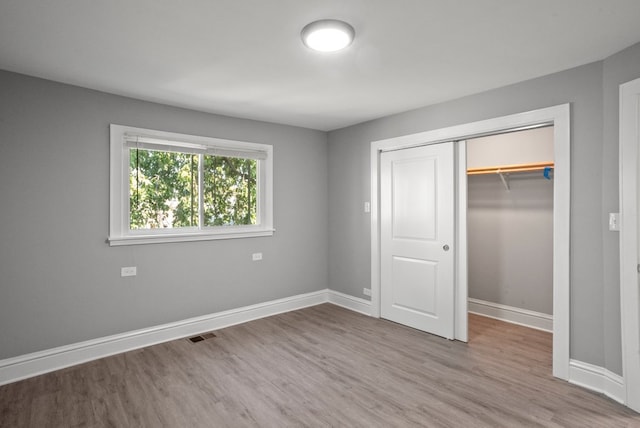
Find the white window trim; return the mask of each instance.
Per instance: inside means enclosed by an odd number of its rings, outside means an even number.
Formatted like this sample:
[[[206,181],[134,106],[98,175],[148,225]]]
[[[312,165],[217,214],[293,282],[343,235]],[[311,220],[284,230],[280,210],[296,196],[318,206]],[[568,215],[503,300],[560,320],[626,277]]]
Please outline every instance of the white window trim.
[[[125,126],[110,124],[110,214],[108,242],[110,246],[226,239],[273,236],[273,147],[269,145],[190,135]],[[259,170],[258,209],[259,224],[238,226],[222,226],[202,228],[188,228],[144,230],[129,230],[129,157],[127,140],[131,142],[132,136],[139,137],[143,144],[150,145],[176,142],[200,151],[210,153],[230,153],[236,157],[240,152],[251,158],[257,158],[260,162]]]

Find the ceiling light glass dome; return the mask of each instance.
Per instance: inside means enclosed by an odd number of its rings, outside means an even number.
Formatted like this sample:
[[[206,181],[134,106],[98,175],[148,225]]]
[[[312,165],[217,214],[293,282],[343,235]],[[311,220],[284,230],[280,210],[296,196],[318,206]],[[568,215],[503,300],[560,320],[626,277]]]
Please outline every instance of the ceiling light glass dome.
[[[355,35],[355,31],[353,27],[347,23],[339,20],[327,19],[312,22],[302,29],[301,36],[303,43],[308,47],[314,50],[322,52],[334,52],[348,47],[352,42]]]

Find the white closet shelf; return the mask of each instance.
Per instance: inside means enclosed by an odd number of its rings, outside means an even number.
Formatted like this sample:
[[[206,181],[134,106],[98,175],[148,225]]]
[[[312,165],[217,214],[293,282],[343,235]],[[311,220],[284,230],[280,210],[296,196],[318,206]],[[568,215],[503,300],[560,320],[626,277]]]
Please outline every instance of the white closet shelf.
[[[554,168],[554,162],[539,162],[537,163],[518,164],[510,165],[505,165],[486,167],[470,168],[466,171],[468,175],[493,174],[500,174],[517,172],[540,171],[545,170],[545,168]]]
[[[552,169],[554,166],[554,162],[539,162],[537,163],[519,164],[488,167],[470,168],[467,171],[467,175],[494,174],[498,174],[506,190],[509,191],[510,187],[507,178],[510,173],[518,172],[545,171],[544,177],[549,178],[548,171],[545,170]]]

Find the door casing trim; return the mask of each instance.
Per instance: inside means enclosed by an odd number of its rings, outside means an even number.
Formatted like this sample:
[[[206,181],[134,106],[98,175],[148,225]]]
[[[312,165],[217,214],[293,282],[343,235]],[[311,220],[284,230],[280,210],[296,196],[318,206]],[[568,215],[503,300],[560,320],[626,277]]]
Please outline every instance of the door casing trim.
[[[640,411],[640,363],[637,356],[640,351],[640,327],[638,322],[640,309],[638,305],[640,294],[638,287],[639,232],[638,227],[638,187],[640,156],[638,145],[640,138],[640,78],[620,85],[619,92],[620,113],[619,124],[619,159],[620,175],[619,179],[620,195],[620,295],[622,346],[622,366],[625,388],[625,404],[636,411]]]

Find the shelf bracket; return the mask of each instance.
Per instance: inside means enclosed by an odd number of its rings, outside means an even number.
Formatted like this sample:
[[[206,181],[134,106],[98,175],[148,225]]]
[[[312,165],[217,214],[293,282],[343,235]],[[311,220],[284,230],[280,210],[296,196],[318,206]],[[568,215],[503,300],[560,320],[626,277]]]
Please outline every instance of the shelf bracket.
[[[508,177],[508,173],[504,173],[499,170],[498,169],[497,173],[500,177],[501,180],[504,185],[506,190],[509,191],[510,191],[510,187],[507,179]]]

